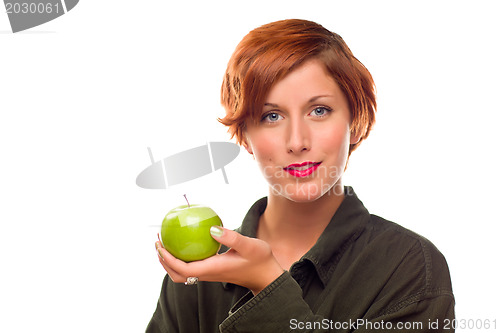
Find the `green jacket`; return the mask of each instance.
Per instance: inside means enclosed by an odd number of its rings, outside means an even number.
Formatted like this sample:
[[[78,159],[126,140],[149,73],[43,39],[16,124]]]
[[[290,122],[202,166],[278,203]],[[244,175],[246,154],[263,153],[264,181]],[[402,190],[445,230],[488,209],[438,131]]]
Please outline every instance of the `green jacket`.
[[[209,282],[201,282],[195,286],[174,283],[166,276],[164,280],[156,310],[145,332],[211,332],[338,332],[453,332],[451,323],[454,318],[454,300],[448,267],[445,258],[432,243],[423,237],[396,224],[369,213],[350,187],[345,187],[346,196],[314,247],[271,284],[255,296],[247,289],[233,284]],[[268,198],[262,198],[251,207],[237,232],[255,238],[259,218],[266,208]]]

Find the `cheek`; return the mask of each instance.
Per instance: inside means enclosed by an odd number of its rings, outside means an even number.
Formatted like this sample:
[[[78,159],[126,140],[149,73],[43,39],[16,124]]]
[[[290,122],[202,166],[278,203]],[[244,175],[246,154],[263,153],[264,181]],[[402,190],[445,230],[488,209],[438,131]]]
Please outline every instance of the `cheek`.
[[[270,179],[276,174],[275,157],[276,148],[274,144],[268,141],[260,139],[253,143],[253,154],[261,172],[266,179]]]
[[[341,125],[337,125],[329,128],[329,129],[321,133],[317,136],[319,144],[327,150],[340,155],[342,153],[349,148],[350,139],[350,135],[349,128],[345,126]]]
[[[266,164],[273,161],[273,155],[277,148],[277,143],[270,138],[263,136],[256,136],[254,140],[252,140],[252,147],[254,156],[257,161],[263,164]]]
[[[257,148],[255,152],[254,153],[255,158],[258,163],[263,166],[272,165],[274,160],[272,147],[269,146],[271,145],[262,145],[261,147]]]

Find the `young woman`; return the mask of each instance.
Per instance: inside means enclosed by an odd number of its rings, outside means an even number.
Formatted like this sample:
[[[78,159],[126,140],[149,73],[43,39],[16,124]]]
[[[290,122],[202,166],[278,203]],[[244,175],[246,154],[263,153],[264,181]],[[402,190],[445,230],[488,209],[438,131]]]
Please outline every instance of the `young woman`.
[[[454,301],[448,268],[444,257],[428,240],[396,224],[370,214],[351,188],[343,186],[342,177],[350,154],[368,135],[374,123],[376,105],[373,80],[369,72],[353,55],[341,37],[313,22],[302,20],[285,20],[268,24],[251,31],[239,44],[229,62],[222,87],[221,100],[228,114],[221,121],[255,159],[269,184],[269,195],[252,205],[237,232],[213,226],[211,233],[223,246],[220,254],[202,261],[186,263],[176,259],[157,242],[156,246],[160,262],[168,274],[165,278],[156,310],[146,332],[220,332],[356,331],[428,331],[432,322],[437,331],[444,331],[445,319],[454,319]]]

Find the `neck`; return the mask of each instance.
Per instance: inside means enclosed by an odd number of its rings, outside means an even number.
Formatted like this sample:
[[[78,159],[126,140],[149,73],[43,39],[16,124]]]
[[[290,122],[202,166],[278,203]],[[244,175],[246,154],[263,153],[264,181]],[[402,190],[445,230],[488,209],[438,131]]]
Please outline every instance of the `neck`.
[[[257,233],[257,237],[264,240],[270,244],[275,255],[283,266],[288,266],[283,268],[288,269],[290,264],[297,260],[309,250],[315,243],[328,224],[344,198],[342,183],[339,181],[330,191],[314,201],[308,202],[294,202],[280,195],[273,194],[270,190],[267,207],[260,219]]]

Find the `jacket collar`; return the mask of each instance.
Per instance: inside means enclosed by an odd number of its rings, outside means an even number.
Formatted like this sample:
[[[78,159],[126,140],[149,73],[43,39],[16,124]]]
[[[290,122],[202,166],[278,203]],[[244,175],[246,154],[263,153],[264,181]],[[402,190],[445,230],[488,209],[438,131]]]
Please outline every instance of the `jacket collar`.
[[[330,222],[321,235],[316,243],[298,262],[309,261],[314,265],[317,274],[325,287],[330,278],[338,262],[348,246],[358,238],[369,221],[370,215],[351,187],[345,186],[344,191],[345,197],[341,204],[333,216]],[[267,197],[263,197],[255,202],[249,210],[243,220],[242,224],[236,231],[247,237],[256,237],[257,230],[259,219],[267,207]],[[222,246],[219,254],[227,251],[228,247]],[[228,283],[222,284],[226,288]]]
[[[344,199],[332,218],[330,222],[323,232],[314,246],[305,254],[301,260],[308,260],[313,264],[320,279],[325,287],[340,259],[346,250],[361,234],[370,220],[370,215],[351,187],[345,187],[344,191],[345,195]]]

